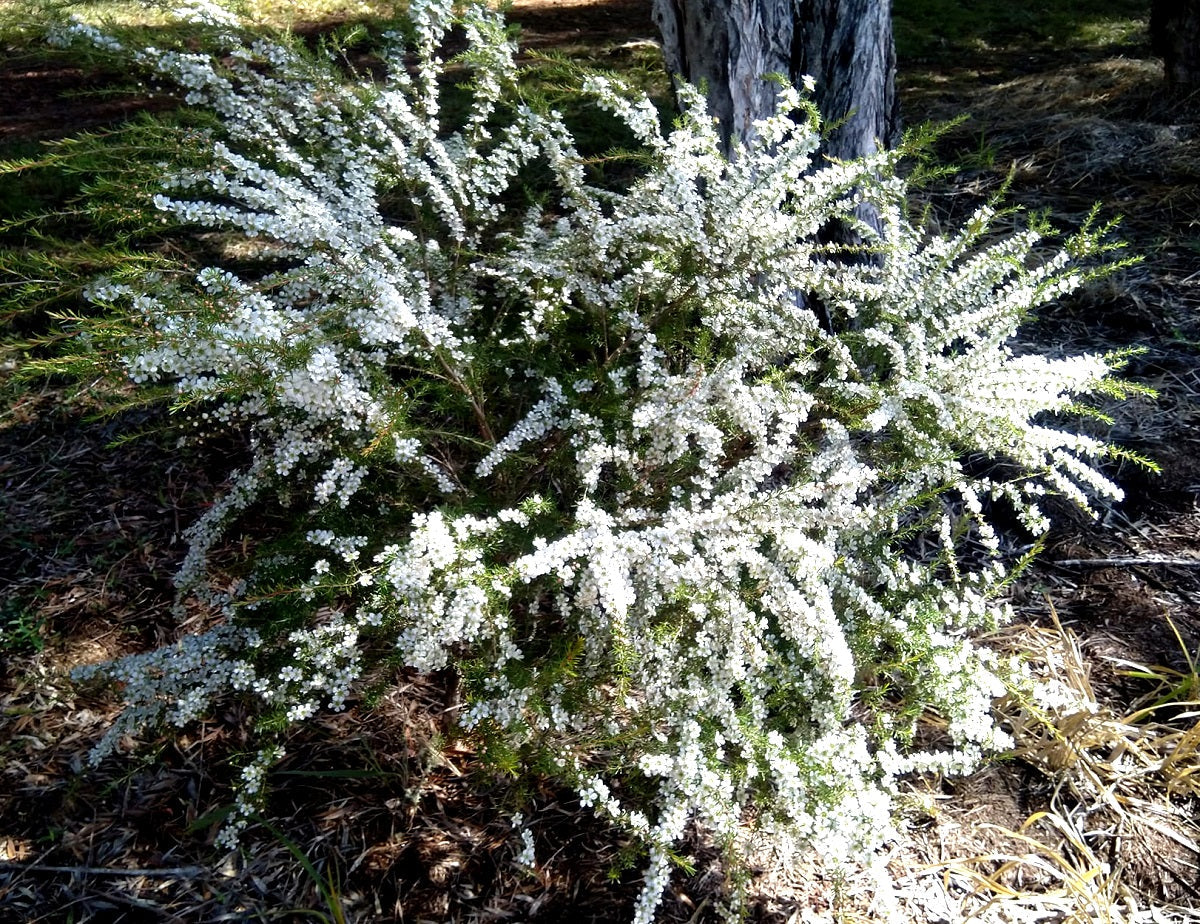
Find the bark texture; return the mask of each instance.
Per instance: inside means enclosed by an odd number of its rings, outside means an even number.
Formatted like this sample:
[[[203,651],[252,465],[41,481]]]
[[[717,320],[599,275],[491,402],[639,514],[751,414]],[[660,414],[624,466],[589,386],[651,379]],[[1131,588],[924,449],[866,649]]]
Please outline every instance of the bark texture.
[[[837,158],[853,158],[893,144],[897,138],[899,125],[894,81],[895,59],[889,0],[654,0],[654,16],[662,34],[667,66],[673,74],[706,87],[712,113],[719,119],[724,140],[748,138],[754,121],[775,111],[776,85],[761,78],[769,74],[782,74],[795,83],[810,74],[817,82],[814,100],[828,123],[836,124],[824,152]]]
[[[1150,30],[1153,51],[1163,59],[1166,79],[1169,84],[1186,88],[1200,88],[1200,0],[1154,0],[1151,11]]]

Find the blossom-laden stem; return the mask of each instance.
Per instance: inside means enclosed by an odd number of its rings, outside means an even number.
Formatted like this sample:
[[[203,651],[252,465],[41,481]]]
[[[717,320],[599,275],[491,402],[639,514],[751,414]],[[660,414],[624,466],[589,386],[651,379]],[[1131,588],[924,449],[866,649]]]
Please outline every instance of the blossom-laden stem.
[[[818,842],[830,857],[869,854],[890,830],[889,800],[897,773],[962,770],[1010,743],[995,722],[991,702],[1004,691],[1001,662],[967,630],[995,625],[1008,570],[989,520],[990,505],[1003,500],[1030,531],[1045,530],[1040,497],[1053,490],[1086,506],[1085,492],[1120,495],[1095,466],[1105,444],[1040,422],[1074,407],[1108,371],[1103,358],[1017,355],[1008,347],[1019,321],[1034,307],[1079,286],[1066,254],[1031,261],[1036,234],[981,245],[992,211],[953,236],[930,234],[907,219],[907,189],[887,173],[892,163],[812,166],[816,122],[796,122],[799,91],[781,87],[778,111],[735,161],[713,161],[721,141],[697,91],[679,88],[687,109],[668,138],[650,100],[596,83],[599,104],[646,142],[645,171],[625,193],[588,188],[569,133],[555,112],[495,118],[486,93],[465,122],[478,133],[448,136],[437,120],[452,0],[414,1],[418,77],[383,95],[283,44],[236,48],[228,61],[168,52],[141,57],[225,120],[229,142],[207,152],[219,169],[201,181],[188,163],[167,187],[193,192],[157,202],[179,220],[224,232],[240,228],[297,254],[297,266],[240,278],[222,266],[201,271],[199,290],[150,272],[135,281],[93,285],[91,298],[107,309],[127,305],[133,330],[119,343],[137,385],[178,391],[179,401],[220,405],[205,420],[227,430],[261,418],[254,465],[190,532],[180,592],[248,615],[181,643],[86,670],[119,682],[129,707],[94,752],[95,761],[127,733],[161,722],[183,725],[235,693],[289,724],[344,707],[380,665],[464,673],[463,729],[494,742],[497,766],[544,747],[554,762],[528,765],[573,786],[580,800],[652,848],[635,919],[649,924],[670,876],[670,853],[694,820],[739,862],[747,809],[780,851]],[[252,502],[319,465],[326,471],[284,521],[254,525],[269,541],[237,595],[208,583],[210,559]],[[840,259],[832,249],[806,243],[821,226],[852,219],[848,182],[879,207],[879,261]],[[501,22],[482,7],[463,14],[487,26],[480,87],[514,71]],[[223,843],[246,827],[276,751],[263,749],[242,774],[242,791]],[[854,323],[821,332],[786,293],[810,292]],[[971,473],[953,461],[976,453],[1030,478]],[[921,743],[915,719],[928,710],[946,731],[935,748]],[[515,218],[513,200],[570,201],[562,215],[536,207]],[[391,477],[397,463],[418,465],[443,492],[432,494],[425,479]],[[326,270],[330,241],[366,255]],[[301,609],[275,594],[337,600],[339,608]],[[330,112],[381,120],[378,138]],[[380,507],[412,513],[400,538]],[[378,485],[377,503],[348,503],[363,484]],[[395,73],[412,69],[404,50],[384,51]],[[403,192],[412,214],[396,228],[389,218]],[[376,426],[401,395],[426,395]],[[343,152],[360,151],[380,174],[367,176]],[[284,152],[289,165],[258,163],[253,151]],[[373,311],[364,293],[402,293]],[[526,599],[549,600],[552,613],[524,609]],[[293,151],[278,138],[324,139]]]

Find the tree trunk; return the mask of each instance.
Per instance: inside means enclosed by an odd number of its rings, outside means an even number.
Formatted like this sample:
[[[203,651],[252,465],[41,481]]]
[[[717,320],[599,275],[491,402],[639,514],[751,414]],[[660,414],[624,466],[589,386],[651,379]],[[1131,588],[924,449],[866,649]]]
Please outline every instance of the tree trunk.
[[[891,21],[891,0],[653,0],[654,18],[662,34],[666,64],[672,75],[705,87],[711,114],[718,119],[727,154],[733,150],[733,142],[750,138],[754,121],[775,113],[778,86],[763,77],[780,73],[797,86],[806,75],[816,80],[813,100],[830,129],[821,150],[829,157],[850,160],[892,146],[899,137],[898,102],[894,87],[895,55]],[[837,221],[821,231],[821,240],[858,247],[863,242],[851,225]],[[808,304],[825,328],[833,328],[828,310],[809,293],[795,292],[796,304]],[[878,228],[878,216],[865,204],[856,208],[857,219]]]
[[[1167,84],[1187,88],[1200,88],[1200,0],[1153,0],[1150,21],[1151,42],[1154,53],[1163,59]]]
[[[807,74],[816,79],[814,99],[824,118],[836,126],[823,150],[830,156],[849,159],[892,145],[898,137],[898,113],[894,82],[895,60],[889,0],[654,0],[654,18],[662,33],[666,63],[672,74],[705,86],[712,114],[719,119],[724,141],[749,138],[754,121],[774,112],[777,86],[761,78],[769,74],[782,74],[796,84]]]

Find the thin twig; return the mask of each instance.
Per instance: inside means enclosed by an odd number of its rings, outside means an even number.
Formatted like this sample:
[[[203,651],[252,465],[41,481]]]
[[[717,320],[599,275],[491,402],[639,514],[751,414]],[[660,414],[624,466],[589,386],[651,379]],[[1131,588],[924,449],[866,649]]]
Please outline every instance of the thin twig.
[[[1200,559],[1190,558],[1148,557],[1138,558],[1107,558],[1065,559],[1050,561],[1051,564],[1066,567],[1124,567],[1147,566],[1172,567],[1200,567]]]
[[[166,869],[133,869],[102,867],[72,866],[59,866],[33,863],[29,864],[12,861],[0,861],[0,871],[19,871],[53,873],[67,873],[85,875],[139,876],[155,878],[191,878],[202,874],[206,871],[201,867],[185,867]]]
[[[702,914],[710,903],[710,899],[705,898],[696,909],[686,924],[696,924],[700,919]]]
[[[435,348],[434,354],[450,382],[468,399],[483,437],[490,446],[494,446],[497,442],[489,423],[481,402],[471,387],[467,384],[439,350]]]

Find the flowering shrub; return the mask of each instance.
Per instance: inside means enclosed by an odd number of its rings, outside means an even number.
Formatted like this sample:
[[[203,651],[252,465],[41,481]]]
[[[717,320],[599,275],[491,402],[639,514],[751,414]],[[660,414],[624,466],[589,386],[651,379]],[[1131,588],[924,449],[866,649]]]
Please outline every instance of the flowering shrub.
[[[128,707],[94,754],[99,761],[125,733],[155,723],[186,724],[232,693],[258,702],[267,728],[345,707],[377,664],[460,672],[465,696],[457,723],[495,764],[557,774],[587,805],[641,838],[650,856],[635,921],[650,921],[670,871],[670,850],[695,821],[737,855],[753,837],[782,849],[819,840],[828,855],[856,855],[887,837],[892,782],[910,768],[962,769],[1005,742],[989,711],[1004,668],[971,634],[1006,617],[995,597],[1007,574],[988,512],[1003,505],[1036,534],[1048,526],[1038,501],[1049,490],[1086,504],[1085,493],[1119,494],[1093,466],[1106,446],[1055,426],[1054,417],[1105,380],[1103,358],[1019,355],[1008,345],[1025,314],[1082,282],[1065,252],[1036,256],[1033,230],[990,243],[988,208],[948,238],[911,223],[892,154],[846,165],[817,162],[818,118],[799,90],[781,86],[779,111],[729,160],[698,93],[684,88],[678,124],[666,132],[654,105],[607,78],[588,77],[582,90],[635,137],[642,170],[624,191],[596,186],[560,115],[523,103],[502,21],[479,7],[454,20],[446,0],[413,2],[408,32],[387,37],[384,77],[365,83],[286,44],[239,40],[232,20],[208,18],[222,55],[143,49],[135,57],[220,117],[205,167],[170,173],[155,204],[182,223],[246,235],[255,255],[198,271],[95,284],[91,299],[133,318],[136,331],[120,345],[133,382],[167,384],[202,426],[249,433],[253,458],[192,530],[178,588],[222,614],[215,629],[174,646],[87,670],[122,683]],[[239,581],[213,566],[212,554],[233,524],[268,510],[285,512]],[[866,203],[879,214],[881,231],[861,227],[874,257],[856,260],[817,244],[819,229]],[[237,840],[276,752],[267,735],[224,839]],[[945,721],[949,746],[924,750],[912,743],[916,720],[933,710]],[[466,33],[455,86],[438,51],[455,21]]]

